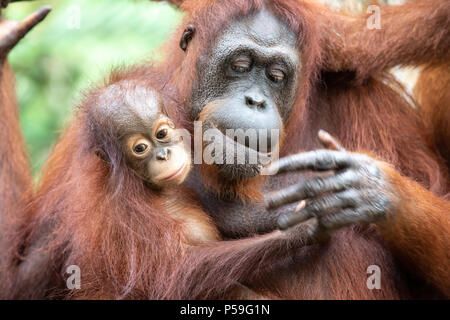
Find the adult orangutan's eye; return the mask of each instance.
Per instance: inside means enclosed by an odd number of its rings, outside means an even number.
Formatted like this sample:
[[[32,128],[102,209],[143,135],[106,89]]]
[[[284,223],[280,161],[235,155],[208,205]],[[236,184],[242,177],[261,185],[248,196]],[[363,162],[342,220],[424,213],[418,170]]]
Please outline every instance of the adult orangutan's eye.
[[[280,66],[276,65],[272,65],[268,70],[267,75],[270,80],[276,83],[279,83],[283,81],[285,77],[285,73],[283,69]]]
[[[242,73],[250,71],[252,65],[252,61],[251,58],[245,55],[240,55],[242,56],[238,56],[233,62],[231,66],[232,70],[239,73]]]

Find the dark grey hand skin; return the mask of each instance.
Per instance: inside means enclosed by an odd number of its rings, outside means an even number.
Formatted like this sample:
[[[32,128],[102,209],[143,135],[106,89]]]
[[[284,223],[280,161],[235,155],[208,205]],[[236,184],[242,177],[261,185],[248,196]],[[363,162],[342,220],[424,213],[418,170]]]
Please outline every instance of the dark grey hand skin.
[[[273,163],[266,169],[268,173],[272,172],[280,174],[288,172],[308,170],[317,172],[330,171],[334,173],[330,176],[312,178],[266,196],[266,205],[271,209],[280,207],[288,204],[306,200],[306,206],[301,210],[283,214],[278,219],[279,228],[283,230],[304,222],[315,217],[319,222],[311,232],[311,236],[318,236],[318,232],[328,232],[355,223],[368,223],[373,222],[384,216],[391,205],[391,196],[385,190],[392,190],[387,179],[379,168],[376,160],[362,154],[352,153],[342,150],[320,150],[301,153],[280,159],[277,163]]]

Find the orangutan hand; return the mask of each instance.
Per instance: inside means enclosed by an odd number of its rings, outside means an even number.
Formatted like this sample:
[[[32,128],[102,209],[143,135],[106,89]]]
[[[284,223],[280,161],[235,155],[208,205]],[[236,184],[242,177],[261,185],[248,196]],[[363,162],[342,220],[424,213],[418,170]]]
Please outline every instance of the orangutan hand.
[[[265,171],[276,174],[295,171],[310,170],[319,172],[332,171],[334,175],[323,177],[315,177],[266,196],[266,201],[268,208],[272,209],[295,202],[307,201],[293,212],[282,214],[278,220],[279,228],[283,230],[304,222],[312,218],[318,219],[309,230],[311,237],[320,239],[327,236],[329,232],[348,225],[362,222],[367,223],[373,222],[382,217],[391,207],[394,196],[389,182],[379,167],[377,160],[363,154],[347,152],[333,137],[326,132],[321,130],[319,134],[320,141],[327,149],[301,153],[283,158],[271,164]]]

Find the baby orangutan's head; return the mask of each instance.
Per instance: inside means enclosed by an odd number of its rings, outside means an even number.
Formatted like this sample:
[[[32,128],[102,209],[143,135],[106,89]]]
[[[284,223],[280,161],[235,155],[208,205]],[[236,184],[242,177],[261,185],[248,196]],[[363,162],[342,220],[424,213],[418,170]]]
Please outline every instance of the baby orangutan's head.
[[[163,102],[158,92],[152,88],[130,81],[123,81],[111,85],[104,89],[97,99],[94,107],[90,111],[90,117],[99,132],[104,132],[110,136],[113,132],[116,140],[121,146],[121,150],[130,168],[143,180],[158,188],[179,184],[183,182],[190,170],[190,156],[184,145],[182,136],[178,133],[173,122],[163,113]],[[111,146],[103,146],[107,148]]]

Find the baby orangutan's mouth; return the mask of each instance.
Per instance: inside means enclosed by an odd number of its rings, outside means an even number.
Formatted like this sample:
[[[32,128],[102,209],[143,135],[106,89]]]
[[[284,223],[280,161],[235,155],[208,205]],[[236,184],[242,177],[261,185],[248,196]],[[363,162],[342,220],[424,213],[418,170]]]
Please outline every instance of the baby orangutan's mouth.
[[[165,181],[165,182],[173,180],[181,176],[184,172],[187,165],[185,161],[179,168],[165,177],[160,179],[160,181]]]

